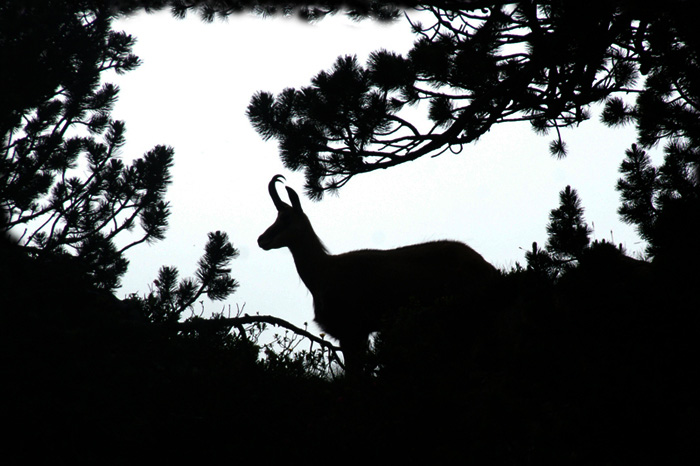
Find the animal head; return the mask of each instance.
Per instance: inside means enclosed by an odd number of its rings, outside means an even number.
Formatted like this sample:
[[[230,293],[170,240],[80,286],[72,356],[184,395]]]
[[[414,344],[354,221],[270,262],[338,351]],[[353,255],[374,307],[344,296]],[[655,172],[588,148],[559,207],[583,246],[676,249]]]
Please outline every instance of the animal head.
[[[287,204],[281,200],[275,186],[277,182],[285,178],[281,175],[275,175],[269,183],[268,188],[269,193],[278,212],[276,220],[258,239],[258,244],[262,249],[267,250],[293,246],[300,244],[309,236],[309,232],[313,232],[309,220],[302,210],[299,197],[295,191],[289,187],[285,187],[292,205]]]

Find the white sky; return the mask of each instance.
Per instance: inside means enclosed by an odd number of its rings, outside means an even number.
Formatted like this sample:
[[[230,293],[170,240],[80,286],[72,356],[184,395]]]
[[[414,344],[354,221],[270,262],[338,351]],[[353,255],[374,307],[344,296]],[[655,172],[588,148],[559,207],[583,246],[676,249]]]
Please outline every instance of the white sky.
[[[265,252],[257,247],[257,237],[275,220],[276,212],[267,193],[267,184],[274,174],[284,174],[290,186],[302,194],[303,174],[286,172],[278,156],[276,141],[264,142],[251,127],[244,113],[252,95],[259,89],[277,93],[284,88],[306,86],[318,71],[330,68],[338,55],[356,54],[362,64],[371,51],[382,48],[402,53],[409,51],[414,38],[405,19],[389,25],[369,21],[353,22],[344,16],[331,17],[314,24],[283,18],[261,18],[243,15],[208,24],[193,15],[180,21],[166,12],[135,15],[117,22],[114,29],[127,31],[138,39],[134,51],[144,63],[136,70],[111,80],[122,89],[112,117],[126,121],[127,143],[121,155],[128,160],[139,156],[159,143],[175,147],[174,181],[168,192],[172,213],[166,239],[151,246],[142,245],[129,251],[130,268],[117,295],[121,297],[133,292],[145,293],[162,265],[177,266],[182,277],[193,276],[210,230],[225,230],[242,255],[232,263],[232,274],[242,285],[224,304],[243,307],[248,314],[272,314],[300,326],[313,320],[312,298],[297,275],[288,249]],[[511,268],[517,260],[524,265],[524,252],[535,241],[544,246],[549,212],[558,206],[558,193],[568,184],[579,191],[588,223],[595,228],[593,239],[613,239],[635,254],[644,248],[633,229],[618,219],[619,196],[614,188],[624,151],[635,141],[634,129],[607,129],[594,119],[564,133],[570,155],[558,161],[547,152],[551,136],[537,136],[527,124],[500,125],[457,155],[451,153],[356,177],[335,196],[327,196],[318,204],[302,198],[303,206],[318,234],[334,254],[360,248],[387,248],[443,238],[465,241],[498,268]],[[221,311],[223,303],[205,304],[207,312]]]

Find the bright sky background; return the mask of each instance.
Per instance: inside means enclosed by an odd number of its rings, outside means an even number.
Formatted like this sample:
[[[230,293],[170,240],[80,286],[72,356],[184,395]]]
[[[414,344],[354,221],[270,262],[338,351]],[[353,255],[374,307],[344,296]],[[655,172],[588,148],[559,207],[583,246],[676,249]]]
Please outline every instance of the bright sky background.
[[[143,245],[129,250],[130,268],[117,295],[122,298],[131,292],[145,293],[162,265],[177,266],[182,277],[193,276],[210,230],[225,230],[242,255],[232,263],[232,274],[242,285],[225,303],[206,304],[206,314],[245,305],[245,312],[275,315],[300,326],[313,321],[312,298],[297,275],[288,249],[265,252],[257,246],[257,238],[274,220],[277,215],[266,189],[273,174],[284,174],[288,184],[302,194],[303,174],[287,172],[278,157],[276,141],[263,142],[244,115],[251,96],[260,89],[277,93],[284,88],[306,86],[318,71],[330,68],[338,55],[355,54],[363,64],[371,51],[383,48],[405,54],[415,39],[405,19],[388,25],[370,21],[354,22],[341,14],[310,25],[291,18],[263,18],[241,15],[207,24],[194,15],[180,21],[165,11],[154,15],[144,13],[118,21],[114,27],[138,38],[134,51],[144,63],[136,70],[111,80],[122,89],[112,117],[126,121],[127,143],[121,155],[127,160],[138,157],[159,143],[175,147],[174,179],[167,196],[172,210],[167,238],[150,246]],[[438,239],[454,239],[466,242],[497,267],[509,269],[518,262],[524,265],[524,253],[534,241],[544,246],[549,212],[559,205],[558,194],[568,184],[578,190],[589,226],[594,226],[593,238],[621,242],[633,255],[644,248],[633,228],[621,222],[616,212],[620,199],[614,188],[624,151],[635,141],[634,128],[608,129],[593,119],[564,134],[570,155],[558,161],[547,152],[551,136],[537,136],[527,124],[500,125],[457,155],[449,153],[354,178],[338,194],[316,203],[302,197],[303,206],[318,234],[333,254],[361,248],[389,248]]]

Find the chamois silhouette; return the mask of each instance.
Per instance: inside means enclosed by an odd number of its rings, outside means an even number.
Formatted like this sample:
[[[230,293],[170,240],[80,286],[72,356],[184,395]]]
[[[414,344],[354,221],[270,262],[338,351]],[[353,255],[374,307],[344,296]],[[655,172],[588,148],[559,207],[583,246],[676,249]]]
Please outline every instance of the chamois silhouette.
[[[285,177],[276,174],[269,183],[268,191],[278,212],[276,221],[258,238],[258,245],[265,250],[286,247],[290,250],[300,277],[313,296],[315,320],[324,331],[338,340],[344,355],[346,375],[362,373],[363,358],[370,333],[380,330],[384,320],[401,307],[416,302],[430,304],[443,297],[455,295],[467,297],[492,281],[498,274],[497,270],[472,248],[458,241],[435,241],[387,250],[358,250],[336,255],[330,254],[314,231],[308,218],[303,211],[297,194],[292,188],[286,187],[291,206],[282,201],[276,189],[276,183]]]

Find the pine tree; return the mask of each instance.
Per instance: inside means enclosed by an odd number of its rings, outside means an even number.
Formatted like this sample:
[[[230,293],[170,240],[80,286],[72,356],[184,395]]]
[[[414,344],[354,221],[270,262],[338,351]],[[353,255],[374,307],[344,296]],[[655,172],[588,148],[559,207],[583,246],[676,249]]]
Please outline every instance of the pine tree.
[[[626,152],[626,157],[621,164],[620,170],[623,176],[618,182],[617,187],[621,194],[622,202],[619,212],[623,220],[636,226],[638,233],[647,243],[647,254],[652,258],[663,257],[678,265],[700,257],[700,248],[696,239],[700,226],[700,150],[689,142],[677,141],[667,145],[664,149],[664,161],[658,168],[653,165],[648,154],[636,145]]]
[[[568,186],[560,192],[560,206],[550,212],[550,222],[547,227],[548,239],[546,248],[557,260],[563,263],[578,259],[589,243],[589,236],[591,232],[583,217],[584,210],[576,190]]]
[[[657,213],[655,202],[658,188],[657,169],[651,164],[651,160],[647,153],[634,144],[626,153],[626,157],[621,164],[620,171],[624,177],[618,180],[617,189],[621,193],[622,203],[618,211],[623,220],[628,223],[635,224],[638,232],[642,238],[648,241],[651,239],[653,227]]]
[[[589,245],[591,230],[586,223],[583,215],[584,211],[576,190],[568,186],[560,192],[560,203],[559,207],[550,211],[549,222],[547,226],[548,240],[544,249],[538,248],[537,243],[533,243],[532,251],[526,253],[527,268],[550,279],[557,279],[565,272],[576,266]]]
[[[476,140],[495,124],[516,121],[529,121],[537,132],[546,133],[553,129],[556,133],[550,148],[553,155],[561,158],[567,151],[558,129],[576,125],[588,118],[591,103],[608,102],[603,117],[610,125],[638,120],[642,139],[650,141],[682,130],[698,134],[694,106],[699,89],[692,83],[698,70],[692,24],[683,16],[681,2],[656,5],[653,13],[628,2],[516,2],[507,6],[485,2],[442,10],[442,2],[427,2],[422,9],[436,16],[430,24],[412,24],[417,40],[406,56],[383,50],[373,53],[364,65],[352,56],[339,57],[331,69],[318,73],[307,87],[287,89],[277,95],[262,91],[254,95],[247,110],[250,121],[264,139],[277,139],[285,167],[305,172],[307,193],[318,200],[325,191],[339,189],[355,175],[408,162],[423,156],[435,156]],[[428,125],[407,119],[405,110],[424,102]],[[632,109],[621,99],[631,91],[641,93],[638,108]],[[648,76],[644,84],[638,84],[641,72]]]
[[[116,11],[101,1],[61,2],[50,0],[41,4],[34,2],[5,2],[0,7],[0,59],[5,63],[13,63],[13,72],[0,74],[0,85],[3,89],[0,107],[0,208],[2,214],[0,233],[30,257],[45,260],[60,256],[70,259],[71,270],[78,270],[93,287],[110,292],[118,288],[129,264],[124,252],[135,246],[164,239],[171,207],[164,197],[171,179],[174,151],[170,146],[158,145],[129,164],[121,160],[126,130],[125,123],[111,118],[111,112],[119,91],[117,87],[102,80],[105,72],[126,73],[139,65],[139,60],[131,51],[135,38],[111,29],[111,22]],[[238,254],[223,232],[210,233],[196,281],[184,281],[180,287],[180,313],[204,292],[214,299],[224,299],[238,286],[225,265]],[[163,268],[156,288],[166,296],[173,270]]]
[[[122,73],[137,67],[139,60],[130,51],[135,39],[123,33],[111,31],[109,15],[99,10],[74,11],[66,4],[57,7],[56,17],[38,8],[23,12],[6,5],[2,20],[9,21],[13,15],[32,26],[20,33],[16,50],[8,46],[2,51],[8,55],[31,52],[21,47],[29,47],[39,38],[38,53],[49,72],[43,75],[39,70],[20,69],[20,74],[32,71],[37,73],[28,84],[14,83],[22,92],[3,102],[0,186],[0,205],[10,215],[3,228],[13,234],[13,240],[35,254],[72,253],[84,263],[94,285],[107,291],[117,288],[128,264],[123,252],[138,244],[164,238],[170,211],[165,195],[173,162],[173,148],[157,146],[129,165],[122,161],[120,152],[125,142],[125,123],[111,118],[110,113],[118,95],[118,87],[101,81],[101,75],[110,69]],[[124,232],[133,232],[138,225],[141,232],[137,238],[117,246],[116,237]],[[45,43],[44,36],[65,31],[63,37],[55,37],[56,43]],[[17,24],[2,33],[11,35]],[[47,28],[38,27],[45,20]]]
[[[231,260],[237,257],[240,253],[231,244],[226,233],[218,231],[209,234],[204,256],[200,259],[195,279],[188,278],[178,281],[179,272],[176,267],[166,266],[161,267],[157,278],[153,281],[155,288],[145,296],[132,295],[130,299],[140,308],[142,314],[154,322],[178,322],[183,312],[190,307],[205,293],[211,300],[220,300],[224,299],[234,292],[239,285],[230,275],[231,270],[227,267]]]

